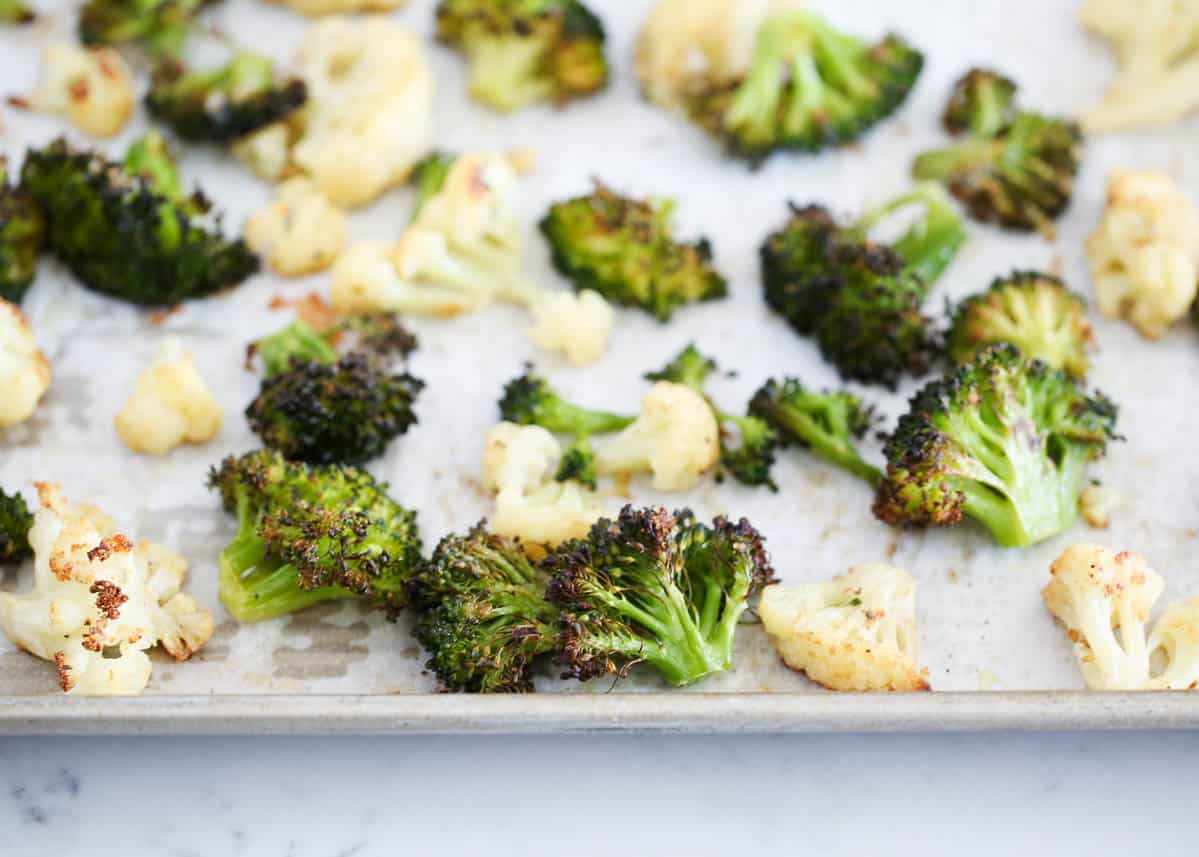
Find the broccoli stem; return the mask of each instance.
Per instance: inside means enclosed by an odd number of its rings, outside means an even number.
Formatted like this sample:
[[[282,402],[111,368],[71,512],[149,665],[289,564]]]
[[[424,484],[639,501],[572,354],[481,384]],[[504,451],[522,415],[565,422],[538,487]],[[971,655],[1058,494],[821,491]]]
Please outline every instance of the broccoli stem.
[[[956,174],[993,163],[998,153],[1002,149],[1003,143],[992,138],[971,138],[958,142],[951,146],[922,152],[914,160],[912,170],[913,177],[922,181],[943,181]]]
[[[525,37],[498,35],[478,40],[470,45],[470,93],[476,98],[502,111],[512,111],[531,103],[548,99],[554,94],[553,81],[543,74],[544,46],[538,40]]]
[[[966,239],[966,232],[956,212],[949,201],[935,184],[922,184],[911,191],[868,212],[859,219],[854,228],[863,235],[884,218],[911,204],[923,204],[925,213],[890,246],[904,261],[906,270],[916,275],[929,287],[937,280],[951,262]]]
[[[546,400],[538,416],[537,423],[551,432],[574,435],[576,440],[588,438],[593,435],[617,432],[629,426],[637,418],[612,413],[587,409],[572,404],[557,397],[553,397]]]
[[[998,81],[987,76],[980,84],[976,92],[975,111],[971,117],[970,124],[971,133],[979,137],[991,137],[998,133],[1004,125],[1007,109],[1011,102],[1010,94],[1005,91]]]

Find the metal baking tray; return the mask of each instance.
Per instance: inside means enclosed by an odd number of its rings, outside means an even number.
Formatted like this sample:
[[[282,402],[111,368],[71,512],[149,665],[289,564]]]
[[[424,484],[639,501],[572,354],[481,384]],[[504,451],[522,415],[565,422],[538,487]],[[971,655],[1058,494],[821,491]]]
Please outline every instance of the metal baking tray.
[[[32,422],[0,434],[0,485],[27,486],[32,479],[62,482],[69,497],[98,503],[135,537],[167,541],[192,560],[190,591],[217,612],[217,633],[207,648],[187,664],[157,658],[149,689],[138,699],[75,699],[57,691],[52,668],[0,640],[0,732],[185,732],[749,730],[1178,727],[1199,725],[1199,698],[1186,694],[1086,694],[1068,643],[1039,601],[1049,562],[1070,542],[1089,540],[1144,553],[1169,582],[1162,602],[1199,593],[1199,569],[1193,561],[1198,487],[1191,415],[1199,412],[1199,344],[1185,324],[1155,344],[1099,316],[1092,382],[1123,405],[1120,429],[1126,437],[1093,472],[1124,499],[1108,531],[1076,529],[1036,548],[1003,551],[972,525],[930,532],[897,532],[872,519],[868,491],[850,477],[798,453],[781,457],[778,494],[711,482],[687,496],[662,496],[634,482],[631,500],[748,516],[766,535],[780,577],[789,582],[827,578],[855,563],[885,558],[917,577],[920,639],[934,694],[830,695],[783,667],[759,627],[748,623],[739,634],[736,668],[686,691],[669,691],[648,674],[616,684],[563,682],[547,667],[534,695],[496,699],[440,694],[403,616],[395,625],[352,604],[322,606],[277,622],[238,627],[216,598],[217,555],[234,528],[204,484],[207,468],[223,456],[256,445],[240,413],[258,385],[242,365],[243,344],[288,322],[289,313],[270,309],[272,298],[328,291],[327,275],[285,282],[264,274],[231,293],[154,316],[85,291],[48,259],[25,307],[54,368],[54,385]],[[584,371],[534,351],[525,338],[523,313],[504,306],[453,320],[413,319],[422,343],[410,369],[429,383],[419,407],[421,423],[372,466],[402,503],[417,508],[427,549],[445,532],[466,528],[489,511],[477,481],[482,441],[500,388],[529,359],[574,398],[615,409],[634,409],[645,387],[639,376],[693,339],[738,375],[721,380],[715,394],[737,408],[767,375],[797,374],[813,387],[837,383],[810,342],[795,337],[761,302],[756,247],[784,217],[786,201],[822,201],[848,213],[903,190],[912,154],[942,141],[937,115],[951,81],[971,64],[995,65],[1018,76],[1026,105],[1072,113],[1097,99],[1112,69],[1108,51],[1079,30],[1073,2],[916,0],[902,5],[855,0],[818,5],[849,30],[877,36],[890,27],[908,35],[927,52],[926,72],[902,111],[855,146],[817,156],[778,156],[756,171],[728,160],[692,125],[641,101],[631,70],[632,45],[649,0],[598,3],[609,29],[616,76],[608,93],[563,110],[533,109],[505,118],[469,103],[461,60],[428,40],[438,93],[438,140],[447,149],[529,148],[539,157],[524,194],[530,275],[548,287],[562,287],[533,225],[548,202],[584,190],[593,174],[623,191],[674,196],[681,235],[708,235],[733,288],[729,300],[683,310],[666,326],[624,311],[604,361]],[[1085,294],[1090,288],[1081,244],[1100,218],[1107,170],[1118,165],[1159,166],[1199,193],[1198,121],[1168,129],[1090,140],[1075,199],[1052,242],[971,224],[971,240],[937,287],[931,305],[983,288],[996,275],[1018,267],[1058,271]],[[182,338],[225,407],[225,426],[215,442],[157,459],[132,455],[118,443],[111,421],[141,368],[168,334]],[[232,230],[269,199],[271,191],[219,151],[188,147],[182,169],[226,209]],[[297,14],[252,0],[229,0],[211,13],[219,29],[287,62],[306,24]],[[32,30],[0,29],[0,68],[12,93],[32,88],[42,45],[71,31],[70,2]],[[408,220],[412,194],[399,189],[352,218],[353,239],[394,237]],[[0,142],[11,159],[65,131],[54,118],[6,110]],[[395,17],[429,37],[433,0],[413,0]],[[912,382],[893,394],[863,390],[892,419],[916,386]],[[144,127],[140,117],[106,147],[118,151]],[[27,588],[26,570],[0,573],[0,587]]]

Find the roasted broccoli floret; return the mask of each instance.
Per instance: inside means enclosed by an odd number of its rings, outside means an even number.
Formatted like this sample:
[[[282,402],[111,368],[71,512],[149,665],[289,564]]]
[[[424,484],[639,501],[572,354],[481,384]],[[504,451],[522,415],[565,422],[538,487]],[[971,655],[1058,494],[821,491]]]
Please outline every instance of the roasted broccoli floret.
[[[690,96],[689,111],[697,122],[721,138],[732,154],[757,162],[780,148],[813,151],[855,140],[876,123],[892,114],[903,103],[923,68],[923,55],[898,36],[890,35],[873,45],[838,31],[816,14],[793,10],[768,18],[759,28],[751,66],[743,78],[706,87]]]
[[[956,306],[947,337],[947,354],[955,364],[969,363],[981,351],[995,343],[1006,342],[1017,346],[1026,356],[1040,359],[1054,369],[1060,369],[1077,378],[1085,377],[1088,366],[1088,348],[1093,338],[1084,300],[1069,289],[1060,278],[1037,272],[1015,272],[1005,277],[997,278],[987,290],[969,297]]]
[[[36,17],[31,7],[23,0],[0,0],[0,23],[7,24],[24,24],[32,22]]]
[[[942,181],[966,207],[974,219],[1018,230],[1051,232],[1052,222],[1068,207],[1083,148],[1083,138],[1079,126],[1070,120],[1021,111],[998,133],[990,137],[971,136],[945,148],[924,152],[916,157],[911,173],[918,179]]]
[[[19,305],[36,276],[38,256],[44,243],[45,223],[39,206],[21,185],[9,185],[7,159],[0,157],[0,298]]]
[[[210,473],[209,485],[220,492],[225,510],[238,517],[238,533],[220,554],[219,592],[222,603],[240,622],[256,622],[281,616],[324,601],[359,597],[393,615],[407,603],[409,581],[422,557],[415,515],[388,497],[386,484],[376,482],[370,474],[348,466],[311,466],[285,460],[276,452],[264,450],[226,459]]]
[[[1009,124],[1015,114],[1014,103],[1017,86],[1013,81],[994,70],[974,68],[961,77],[954,85],[948,102],[942,114],[942,124],[949,133],[956,134],[968,131],[975,136],[993,137]]]
[[[754,394],[749,406],[750,413],[774,428],[784,444],[809,448],[815,454],[874,485],[882,478],[882,473],[862,458],[855,441],[861,439],[874,423],[874,415],[857,397],[847,392],[813,392],[806,389],[798,379],[786,378],[781,381],[769,380]]]
[[[924,387],[915,397],[886,446],[887,472],[879,486],[873,511],[882,521],[899,525],[947,525],[959,522],[964,512],[986,526],[1001,546],[1020,546],[1043,541],[1069,528],[1075,520],[1085,463],[1102,456],[1109,440],[1115,438],[1116,406],[1100,393],[1088,397],[1077,381],[1035,359],[1025,358],[1013,345],[1001,344],[982,352],[975,361]]]
[[[354,350],[341,357],[326,339],[300,320],[287,329],[252,346],[262,358],[266,373],[258,395],[245,412],[251,429],[262,438],[263,444],[282,453],[286,458],[316,464],[342,463],[358,464],[382,454],[390,442],[418,421],[413,407],[424,383],[408,373],[391,373],[377,356]]]
[[[944,193],[928,184],[883,205],[850,224],[842,225],[822,206],[793,207],[785,227],[769,236],[760,251],[765,299],[799,334],[815,338],[823,353],[844,378],[893,387],[904,373],[923,373],[938,350],[937,336],[920,308],[931,285],[940,276],[965,240],[966,232]],[[876,244],[867,237],[872,227],[897,210],[914,203],[924,206],[923,215],[891,245]]]
[[[645,375],[648,380],[667,381],[684,385],[696,391],[708,402],[720,428],[720,466],[744,485],[764,485],[773,490],[778,490],[771,475],[778,439],[776,432],[766,421],[751,413],[744,416],[727,413],[719,408],[705,390],[708,375],[717,368],[715,361],[699,352],[691,343],[662,369]]]
[[[638,307],[665,322],[681,304],[724,298],[728,292],[727,281],[711,265],[711,248],[706,238],[690,244],[675,241],[671,221],[674,205],[671,200],[637,200],[617,194],[597,181],[593,193],[552,205],[539,225],[550,245],[555,267],[573,282],[576,290],[592,289],[612,303]]]
[[[219,234],[219,220],[198,215],[206,207],[197,196],[182,198],[178,189],[168,190],[160,178],[150,178],[133,172],[95,152],[75,151],[62,138],[41,149],[29,150],[22,171],[22,185],[42,208],[46,221],[46,247],[57,256],[91,289],[137,304],[163,307],[188,299],[201,298],[236,285],[259,269],[258,259],[240,239],[228,239]]]
[[[345,350],[357,351],[383,358],[394,357],[405,357],[417,348],[418,340],[402,323],[399,314],[386,312],[375,312],[350,315],[336,322],[323,333],[326,339]]]
[[[557,647],[559,608],[545,598],[549,575],[528,559],[518,541],[489,533],[481,523],[464,536],[450,535],[442,539],[429,562],[423,563],[412,582],[412,604],[417,612],[414,634],[431,655],[428,664],[448,689],[471,692],[525,692],[533,690],[530,670],[533,660]]]
[[[161,56],[176,56],[181,53],[196,15],[202,8],[218,0],[86,0],[80,11],[78,29],[80,40],[85,44],[119,44],[138,41],[149,53]]]
[[[28,539],[28,533],[33,524],[33,516],[23,498],[19,493],[8,494],[0,488],[0,565],[20,562],[32,555],[32,549]]]
[[[552,101],[559,104],[600,91],[608,84],[608,68],[604,53],[605,36],[601,21],[577,0],[441,0],[436,9],[437,36],[441,41],[464,52],[470,65],[470,94],[476,99],[501,111],[511,111],[538,101]]]
[[[180,62],[170,61],[159,64],[144,102],[151,115],[168,125],[183,139],[196,142],[229,143],[283,119],[301,107],[306,101],[306,85],[300,80],[275,81],[272,60],[257,54],[241,51],[227,65],[211,70],[189,72]]]
[[[671,685],[686,685],[731,667],[737,622],[754,594],[774,577],[761,535],[745,518],[735,524],[722,517],[705,527],[686,510],[669,515],[662,507],[638,510],[626,505],[616,521],[599,519],[586,539],[566,543],[544,561],[552,576],[547,596],[563,608],[562,659],[569,675],[583,680],[606,675],[622,678],[636,663],[647,662]]]

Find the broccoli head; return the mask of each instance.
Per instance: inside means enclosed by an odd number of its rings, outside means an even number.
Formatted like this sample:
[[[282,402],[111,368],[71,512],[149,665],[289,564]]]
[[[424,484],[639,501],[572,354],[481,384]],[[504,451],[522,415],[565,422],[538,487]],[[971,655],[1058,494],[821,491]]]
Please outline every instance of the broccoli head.
[[[464,52],[470,65],[470,93],[474,98],[499,110],[511,111],[538,101],[552,101],[559,104],[603,90],[608,81],[608,66],[604,54],[605,35],[601,21],[577,0],[441,0],[436,9],[437,36],[441,41]]]
[[[345,465],[315,466],[286,461],[276,452],[263,450],[226,459],[210,473],[209,486],[220,492],[225,510],[238,517],[239,532],[220,554],[219,592],[222,603],[240,622],[256,622],[281,616],[326,601],[358,597],[395,615],[407,602],[409,582],[422,558],[415,514],[389,498],[386,484],[377,483],[370,474]]]
[[[1053,369],[1060,369],[1077,378],[1085,377],[1088,367],[1088,348],[1093,338],[1084,300],[1069,289],[1060,278],[1037,272],[1015,272],[1005,277],[997,278],[987,290],[969,297],[956,306],[947,337],[947,354],[955,364],[969,363],[981,351],[995,343],[1006,342],[1017,346],[1026,356],[1040,359]]]
[[[19,493],[8,494],[0,488],[0,565],[20,562],[32,555],[32,549],[28,539],[28,533],[33,524],[33,516],[30,512],[24,499]]]
[[[0,0],[0,24],[26,24],[32,22],[36,16],[31,7],[23,0]]]
[[[1014,115],[1014,102],[1017,86],[1012,80],[993,70],[973,68],[955,82],[948,102],[942,114],[942,124],[949,133],[956,134],[968,131],[975,136],[993,137],[1009,124]]]
[[[711,265],[711,247],[705,238],[689,245],[675,240],[671,223],[673,203],[667,200],[647,201],[621,196],[597,181],[592,193],[552,205],[539,226],[549,243],[556,268],[572,281],[577,290],[592,289],[612,303],[641,308],[661,321],[667,321],[680,304],[719,299],[728,295],[727,281]]]
[[[411,582],[411,602],[417,613],[414,635],[430,653],[428,664],[448,689],[471,692],[531,692],[530,667],[536,658],[557,647],[559,609],[545,598],[549,574],[529,561],[518,541],[486,532],[482,522],[464,536],[450,535],[442,539],[428,562],[423,563]]]
[[[236,285],[259,270],[259,260],[240,239],[227,239],[219,233],[219,221],[199,214],[206,206],[198,196],[183,198],[156,179],[136,173],[93,152],[75,151],[62,138],[41,149],[29,150],[22,172],[22,185],[41,207],[46,220],[46,244],[89,288],[139,305],[168,306],[183,300],[204,297]]]
[[[306,85],[300,80],[275,81],[271,59],[251,52],[240,52],[227,65],[211,70],[190,73],[180,62],[168,61],[160,64],[154,74],[145,102],[150,114],[170,126],[181,138],[195,142],[229,143],[283,119],[301,107],[306,101]]]
[[[161,56],[176,56],[181,53],[196,15],[202,8],[218,0],[86,0],[80,11],[78,29],[80,40],[87,45],[103,44],[112,45],[134,42],[141,44],[150,53]]]
[[[736,524],[718,517],[710,527],[697,522],[688,510],[669,514],[662,508],[637,510],[627,505],[616,520],[597,520],[587,539],[566,543],[543,562],[552,575],[547,594],[563,610],[562,659],[569,675],[583,680],[606,675],[622,678],[636,663],[648,662],[673,686],[687,685],[732,666],[734,640],[739,618],[749,606],[749,599],[774,578],[761,535],[746,519]]]
[[[863,460],[855,442],[863,437],[874,422],[874,413],[855,396],[847,392],[811,392],[796,378],[786,378],[781,381],[769,380],[756,392],[750,403],[749,412],[772,427],[785,444],[808,448],[815,454],[874,485],[882,478],[881,472]]]
[[[1000,546],[1020,546],[1039,542],[1063,532],[1075,522],[1085,463],[1103,456],[1107,442],[1115,437],[1116,406],[1101,394],[1088,396],[1077,381],[1037,360],[1024,357],[1016,347],[1003,343],[980,353],[975,361],[924,387],[915,397],[886,446],[887,472],[879,486],[873,511],[883,522],[899,525],[950,525],[969,515],[988,528]]]
[[[890,35],[873,45],[834,29],[817,14],[795,11],[769,17],[758,29],[752,63],[742,79],[713,83],[690,96],[689,111],[696,122],[721,138],[731,154],[757,162],[776,150],[789,149],[811,151],[856,140],[872,126],[893,113],[903,103],[923,68],[923,55],[898,36]]]
[[[45,225],[41,209],[30,195],[21,185],[9,185],[7,159],[0,157],[0,298],[19,305],[32,284],[36,274],[38,257],[44,243]]]

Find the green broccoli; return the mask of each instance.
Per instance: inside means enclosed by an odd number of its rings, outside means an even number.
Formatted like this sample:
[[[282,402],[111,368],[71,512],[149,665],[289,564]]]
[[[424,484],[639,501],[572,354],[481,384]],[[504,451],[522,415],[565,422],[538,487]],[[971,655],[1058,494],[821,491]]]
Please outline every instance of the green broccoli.
[[[699,352],[691,343],[662,369],[645,375],[648,380],[672,382],[690,387],[707,401],[720,427],[720,466],[743,484],[754,486],[763,485],[774,491],[777,487],[771,475],[778,439],[775,429],[766,421],[753,414],[739,416],[722,411],[705,391],[708,375],[717,368],[715,361]]]
[[[409,180],[417,189],[417,200],[411,217],[415,221],[424,205],[433,197],[440,193],[443,187],[457,156],[444,152],[437,151],[427,156],[417,163]]]
[[[752,65],[741,80],[715,82],[690,97],[688,110],[696,122],[721,138],[732,155],[759,162],[774,151],[786,149],[812,151],[853,141],[900,107],[923,69],[923,55],[898,36],[890,35],[873,45],[834,29],[817,14],[790,10],[767,19],[758,30]]]
[[[0,488],[0,564],[16,564],[31,556],[33,552],[28,539],[28,533],[33,524],[33,516],[30,512],[24,499],[19,493],[8,494]]]
[[[136,41],[152,54],[159,56],[177,56],[181,53],[196,16],[203,8],[219,0],[86,0],[80,11],[78,29],[80,40],[87,45],[102,44],[113,45]]]
[[[549,100],[559,104],[603,90],[608,83],[608,66],[604,54],[605,35],[601,21],[577,0],[441,0],[436,9],[437,37],[446,44],[459,49],[467,56],[470,68],[470,93],[474,98],[498,110],[511,111],[535,102]]]
[[[0,156],[0,299],[20,304],[36,276],[38,256],[45,242],[45,222],[40,208],[29,193],[20,185],[9,185],[7,159]]]
[[[418,340],[402,323],[399,314],[379,311],[348,316],[332,324],[323,334],[326,340],[344,348],[348,339],[348,350],[365,353],[380,358],[405,357],[417,348]]]
[[[949,525],[959,522],[964,512],[986,526],[1001,546],[1020,546],[1039,542],[1063,532],[1075,522],[1085,463],[1102,456],[1108,441],[1115,438],[1116,406],[1099,392],[1089,397],[1077,381],[1035,359],[1025,358],[1012,344],[1000,344],[981,353],[975,361],[924,387],[915,397],[886,446],[887,474],[879,486],[873,511],[883,521],[897,525]]]
[[[796,378],[786,378],[781,381],[769,380],[756,392],[750,403],[749,412],[775,429],[784,444],[807,447],[815,454],[874,485],[882,478],[882,473],[862,458],[855,441],[862,438],[874,422],[874,413],[855,396],[847,392],[814,392],[807,390]]]
[[[240,239],[227,239],[199,212],[207,207],[197,196],[182,198],[178,189],[168,190],[161,178],[151,179],[133,172],[95,152],[75,151],[62,138],[41,149],[29,150],[22,171],[22,185],[43,210],[46,220],[46,245],[89,288],[139,305],[168,306],[184,300],[201,298],[236,285],[259,270],[259,260]]]
[[[1007,342],[1018,347],[1026,356],[1038,358],[1054,369],[1060,369],[1077,378],[1085,377],[1088,367],[1088,348],[1093,338],[1084,300],[1069,289],[1061,279],[1047,274],[1017,271],[1007,276],[995,279],[989,288],[960,302],[955,309],[947,336],[948,357],[957,365],[968,363],[981,351],[994,343]]]
[[[686,685],[732,667],[734,640],[738,623],[752,596],[773,580],[773,570],[759,533],[745,518],[735,525],[723,517],[705,527],[687,510],[670,514],[661,508],[637,510],[627,505],[616,520],[599,519],[586,539],[566,543],[543,561],[552,578],[546,595],[563,609],[562,658],[569,675],[582,680],[603,676],[623,677],[636,663],[647,662],[671,685]]]
[[[526,557],[518,541],[487,533],[481,523],[464,536],[448,535],[439,543],[430,561],[423,563],[411,583],[411,603],[417,613],[414,634],[431,655],[428,664],[448,689],[472,692],[525,692],[533,690],[530,671],[533,660],[557,648],[559,608],[545,599],[549,575]]]
[[[281,616],[322,602],[358,597],[394,615],[407,603],[409,582],[422,558],[415,513],[404,509],[387,495],[387,485],[376,482],[370,474],[349,466],[311,466],[284,460],[278,453],[262,450],[237,457],[230,456],[209,474],[209,486],[220,492],[225,510],[237,516],[239,530],[220,555],[219,595],[223,604],[239,622],[257,622]]]
[[[848,225],[839,224],[823,206],[794,207],[785,227],[769,236],[760,250],[765,299],[769,306],[785,318],[797,333],[815,338],[823,353],[844,378],[893,387],[903,373],[920,374],[940,348],[931,322],[920,310],[928,291],[964,243],[966,233],[948,198],[934,186],[925,186],[890,201]],[[873,226],[896,211],[913,203],[924,206],[924,214],[900,237],[889,245],[874,244],[868,235]]]
[[[151,190],[185,209],[189,214],[202,215],[209,209],[209,204],[200,193],[189,195],[185,192],[174,156],[165,138],[156,131],[150,131],[130,144],[121,163],[128,174],[143,179]]]
[[[1010,123],[1015,114],[1014,101],[1017,87],[1015,83],[998,72],[988,69],[974,68],[961,77],[954,85],[948,102],[942,114],[942,124],[949,133],[958,134],[967,131],[978,137],[993,137]]]
[[[145,102],[150,114],[168,125],[183,139],[196,142],[229,143],[285,118],[304,105],[306,98],[306,85],[300,80],[275,81],[271,59],[251,52],[240,52],[227,65],[211,70],[189,73],[181,63],[170,61],[161,63],[155,71]]]
[[[325,339],[300,320],[287,329],[252,345],[253,351],[262,357],[266,373],[258,395],[245,412],[251,428],[267,447],[280,451],[286,458],[316,464],[359,464],[382,454],[390,442],[417,422],[413,404],[425,384],[408,373],[390,373],[376,355],[354,350],[341,357]]]
[[[36,16],[31,7],[23,0],[0,0],[0,24],[26,24],[32,22]]]
[[[612,303],[638,307],[665,322],[681,304],[724,298],[728,292],[727,281],[711,265],[711,248],[706,238],[689,245],[674,240],[671,222],[674,205],[670,200],[644,201],[621,196],[596,181],[593,193],[552,205],[539,226],[549,243],[556,268],[572,281],[577,290],[592,289]]]

